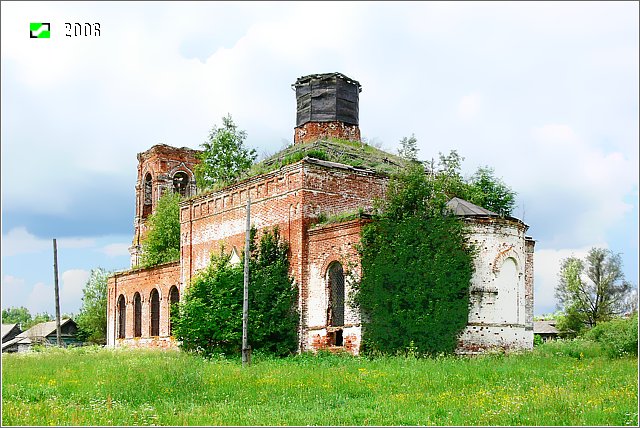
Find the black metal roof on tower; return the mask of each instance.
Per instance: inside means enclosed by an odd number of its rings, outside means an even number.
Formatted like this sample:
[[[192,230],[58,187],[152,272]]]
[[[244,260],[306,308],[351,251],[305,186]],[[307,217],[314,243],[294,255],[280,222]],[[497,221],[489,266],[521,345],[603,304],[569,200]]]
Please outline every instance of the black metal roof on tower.
[[[324,73],[312,74],[300,77],[296,81],[296,82],[290,86],[295,90],[297,86],[302,85],[308,84],[312,79],[317,80],[330,80],[336,78],[340,78],[348,83],[352,83],[358,87],[358,91],[361,92],[362,88],[360,83],[354,79],[352,79],[341,73],[337,72],[331,73]]]
[[[327,73],[323,74],[315,74],[299,77],[292,86],[296,90],[297,111],[296,126],[301,126],[309,122],[340,122],[351,125],[359,125],[359,94],[361,90],[360,83],[340,73]]]

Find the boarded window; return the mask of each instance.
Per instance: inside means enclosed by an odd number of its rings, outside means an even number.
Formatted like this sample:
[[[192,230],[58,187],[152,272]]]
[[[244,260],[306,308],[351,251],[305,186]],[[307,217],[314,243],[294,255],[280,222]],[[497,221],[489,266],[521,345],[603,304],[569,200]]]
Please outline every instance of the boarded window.
[[[181,171],[174,174],[173,180],[174,192],[179,193],[182,197],[189,196],[188,192],[189,178],[186,172]]]
[[[143,208],[142,217],[145,218],[151,213],[152,209],[152,179],[151,174],[147,173],[144,179],[143,192]]]
[[[159,295],[157,290],[153,289],[150,296],[150,317],[151,321],[150,332],[150,336],[159,336],[159,311],[160,307],[159,302]]]
[[[142,307],[141,298],[140,294],[136,292],[134,296],[134,337],[141,337],[142,327],[141,329],[142,317]]]
[[[342,265],[338,262],[334,262],[329,267],[327,277],[328,275],[329,300],[328,321],[328,325],[333,326],[344,326],[344,303],[345,299],[344,276]]]
[[[126,305],[124,296],[120,294],[118,301],[118,338],[122,339],[125,338],[126,320]]]
[[[171,335],[173,331],[173,326],[172,319],[174,315],[177,310],[177,305],[179,301],[179,292],[177,286],[172,286],[169,293],[169,305],[170,303],[169,311],[170,315],[169,320],[169,329]]]

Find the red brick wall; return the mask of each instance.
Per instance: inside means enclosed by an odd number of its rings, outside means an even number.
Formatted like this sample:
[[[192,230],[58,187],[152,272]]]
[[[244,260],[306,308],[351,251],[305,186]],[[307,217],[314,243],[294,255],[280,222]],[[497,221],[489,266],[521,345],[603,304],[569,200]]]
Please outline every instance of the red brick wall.
[[[326,277],[329,266],[334,262],[338,262],[342,265],[345,276],[345,316],[343,328],[343,339],[344,345],[341,349],[357,354],[359,350],[361,335],[360,317],[357,311],[348,304],[352,291],[351,285],[360,278],[361,274],[360,262],[356,247],[360,240],[360,233],[365,220],[358,219],[346,222],[320,226],[310,229],[308,233],[309,237],[307,250],[308,254],[308,261],[304,270],[304,283],[303,316],[305,326],[301,349],[310,349],[333,348],[327,328],[327,314],[329,303],[329,285]]]
[[[148,150],[137,155],[138,161],[138,169],[136,187],[136,212],[134,222],[134,235],[131,249],[131,267],[139,264],[140,245],[144,238],[146,231],[145,222],[146,216],[143,215],[144,197],[144,179],[147,174],[151,174],[152,180],[152,211],[155,211],[156,203],[162,194],[173,187],[172,178],[179,171],[186,173],[190,179],[190,184],[188,188],[190,194],[195,194],[195,177],[192,168],[200,161],[197,157],[200,151],[187,148],[177,148],[162,144],[154,146]]]
[[[294,144],[300,144],[325,139],[340,139],[352,141],[360,141],[361,137],[358,125],[350,125],[336,120],[331,122],[309,122],[294,129]]]
[[[108,279],[108,298],[107,302],[108,324],[108,344],[135,346],[144,343],[146,347],[154,346],[161,347],[173,346],[169,336],[169,294],[171,286],[179,286],[180,265],[178,261],[146,269],[139,269],[116,274]],[[158,289],[160,301],[159,336],[151,338],[150,331],[151,322],[150,317],[150,296],[153,288]],[[126,307],[126,320],[125,339],[117,339],[118,319],[117,302],[121,294],[125,297]],[[134,295],[136,291],[140,293],[142,304],[141,330],[142,336],[134,339]]]
[[[386,179],[369,172],[347,168],[330,168],[320,161],[308,160],[286,166],[279,170],[243,181],[222,191],[200,196],[181,205],[181,238],[182,282],[187,285],[193,275],[208,264],[212,252],[219,253],[220,245],[224,243],[226,253],[235,248],[240,255],[243,251],[246,220],[246,203],[249,193],[251,197],[251,221],[259,230],[269,227],[278,226],[284,239],[290,243],[292,273],[299,284],[303,274],[302,267],[305,263],[306,231],[311,222],[322,213],[329,215],[371,206],[371,199],[383,192]]]
[[[307,230],[320,214],[330,215],[370,207],[374,196],[382,196],[386,183],[386,178],[365,171],[314,160],[304,160],[268,174],[252,178],[223,190],[198,197],[181,205],[181,280],[183,288],[190,283],[192,277],[209,263],[211,252],[219,253],[221,244],[225,244],[225,252],[229,253],[234,247],[239,256],[243,252],[245,235],[247,195],[251,195],[251,222],[260,230],[278,225],[282,237],[290,243],[290,257],[291,273],[299,287],[301,320],[304,330],[301,335],[303,348],[307,346],[306,336],[309,264],[323,244],[317,244],[312,248]],[[359,229],[350,229],[347,238],[350,245],[359,240]],[[336,240],[333,245],[346,245]]]

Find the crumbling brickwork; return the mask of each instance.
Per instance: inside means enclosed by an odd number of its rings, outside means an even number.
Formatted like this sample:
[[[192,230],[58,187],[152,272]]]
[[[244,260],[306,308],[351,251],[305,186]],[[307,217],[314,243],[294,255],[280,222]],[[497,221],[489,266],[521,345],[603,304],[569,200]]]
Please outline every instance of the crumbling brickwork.
[[[294,144],[302,144],[315,141],[329,139],[336,139],[352,141],[361,141],[360,128],[356,125],[351,125],[335,121],[331,122],[309,122],[301,126],[295,128],[294,137]]]
[[[198,155],[200,151],[187,148],[177,148],[162,144],[154,146],[148,150],[137,155],[138,161],[138,171],[135,189],[136,195],[136,212],[134,222],[134,234],[132,245],[129,249],[131,256],[131,267],[135,267],[140,264],[141,243],[144,239],[146,230],[146,219],[154,211],[157,202],[165,191],[176,191],[187,197],[196,194],[196,183],[193,168],[199,162]]]
[[[179,289],[180,262],[173,262],[146,269],[139,269],[113,275],[108,279],[107,308],[107,346],[152,347],[168,348],[176,346],[170,335],[169,313],[170,293],[173,286]],[[158,291],[159,303],[159,334],[152,337],[151,320],[151,294],[154,289]],[[134,297],[137,292],[140,296],[141,303],[140,320],[140,336],[136,337],[134,330],[134,323],[136,319]],[[119,337],[120,322],[118,302],[122,297],[125,305],[124,337]]]
[[[468,323],[459,340],[458,353],[473,353],[496,347],[507,349],[512,348],[532,348],[533,335],[525,328],[528,320],[528,301],[532,296],[527,293],[525,275],[527,268],[527,252],[524,233],[528,227],[518,219],[494,217],[471,217],[466,219],[471,231],[470,242],[474,244],[478,252],[474,260],[474,273],[472,277],[470,289],[470,309]]]
[[[198,150],[158,145],[138,155],[138,175],[136,187],[136,211],[131,259],[132,268],[139,263],[140,243],[145,233],[145,221],[163,192],[174,191],[190,197],[180,204],[180,261],[146,269],[136,269],[114,275],[108,280],[108,346],[159,347],[175,347],[170,334],[169,307],[183,295],[194,276],[209,264],[212,253],[232,253],[231,262],[238,263],[244,247],[247,200],[251,199],[251,223],[260,231],[277,226],[290,247],[290,268],[299,292],[300,330],[300,350],[345,350],[354,354],[359,353],[362,334],[360,315],[351,304],[353,285],[361,276],[359,256],[356,249],[365,220],[360,215],[356,220],[319,224],[319,219],[348,212],[367,211],[372,207],[374,199],[384,196],[389,178],[373,171],[307,157],[277,170],[249,178],[214,192],[197,195],[193,170],[198,161]],[[477,206],[475,212],[489,214],[465,218],[472,230],[471,239],[478,249],[470,290],[469,322],[459,339],[459,352],[475,352],[496,346],[507,348],[531,348],[533,341],[533,257],[534,241],[524,235],[528,226],[515,218],[502,218]],[[359,141],[358,106],[359,83],[338,73],[303,76],[294,84],[297,100],[297,118],[294,140],[296,144],[330,138]]]

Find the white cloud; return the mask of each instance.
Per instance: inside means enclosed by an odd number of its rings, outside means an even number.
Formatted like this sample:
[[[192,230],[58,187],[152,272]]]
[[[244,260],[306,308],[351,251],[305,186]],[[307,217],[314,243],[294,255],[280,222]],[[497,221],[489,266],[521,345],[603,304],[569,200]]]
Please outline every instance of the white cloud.
[[[10,230],[7,234],[2,237],[2,254],[8,256],[13,256],[18,254],[39,252],[44,250],[48,247],[52,248],[52,243],[48,243],[45,241],[36,237],[28,232],[25,227],[19,227]]]
[[[52,283],[47,284],[43,282],[37,282],[33,287],[26,300],[25,306],[29,309],[32,315],[45,312],[51,315],[55,315],[55,291]]]
[[[126,243],[112,243],[114,244],[109,244],[103,247],[98,251],[100,251],[110,257],[125,256],[129,256],[129,250],[130,244]]]
[[[474,118],[478,115],[481,105],[481,98],[479,93],[475,92],[474,93],[464,96],[461,100],[458,105],[458,116],[465,120],[469,120]]]
[[[2,237],[2,249],[3,255],[12,256],[29,253],[36,253],[48,250],[53,254],[53,240],[48,240],[39,238],[32,234],[24,227],[17,227],[8,231],[8,233]],[[62,238],[56,240],[56,245],[58,249],[71,248],[88,248],[95,245],[95,240],[91,238]]]
[[[89,271],[78,269],[64,271],[61,276],[60,299],[60,303],[61,313],[68,312],[77,313],[81,306],[82,300],[83,290],[90,275]]]
[[[562,260],[572,256],[579,258],[584,259],[591,247],[607,248],[607,245],[602,243],[586,247],[570,249],[546,249],[536,250],[534,254],[534,313],[538,315],[555,312],[557,302],[555,298],[555,287],[558,281],[558,276]]]
[[[509,177],[506,181],[526,200],[527,221],[539,232],[544,233],[545,246],[562,247],[579,247],[605,241],[607,231],[623,219],[634,207],[627,199],[638,188],[637,161],[619,152],[607,152],[597,147],[594,141],[588,140],[577,134],[573,128],[564,124],[549,124],[534,129],[530,138],[525,138],[524,149],[519,155],[520,161],[502,164]]]
[[[4,275],[2,279],[2,308],[26,306],[25,300],[29,293],[29,289],[27,289],[25,280],[11,275]]]
[[[59,278],[59,297],[61,314],[68,313],[72,313],[77,314],[81,307],[82,299],[82,292],[89,277],[89,271],[78,269],[73,269],[62,272]],[[51,315],[55,315],[55,291],[52,283],[39,282],[34,285],[25,302],[21,304],[29,308],[33,316],[37,313],[46,312]]]

